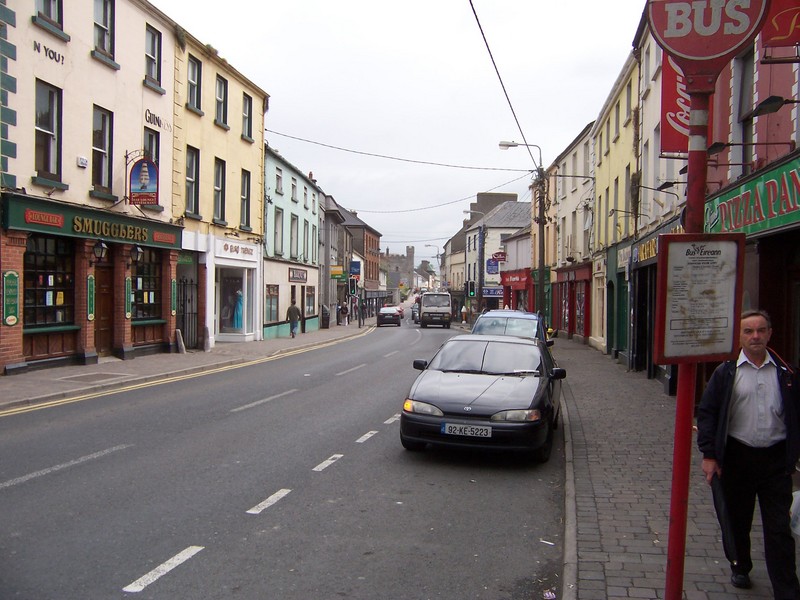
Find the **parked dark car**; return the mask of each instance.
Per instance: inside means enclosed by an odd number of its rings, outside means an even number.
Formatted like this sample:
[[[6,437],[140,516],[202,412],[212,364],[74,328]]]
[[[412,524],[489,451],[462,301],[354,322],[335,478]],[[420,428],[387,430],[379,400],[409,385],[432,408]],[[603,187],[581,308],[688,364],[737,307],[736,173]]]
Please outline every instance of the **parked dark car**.
[[[455,336],[445,342],[430,361],[414,360],[413,367],[422,371],[413,384],[404,402],[400,420],[401,444],[408,450],[423,450],[428,443],[436,445],[522,451],[530,452],[538,462],[545,462],[550,458],[553,442],[553,431],[557,428],[560,414],[561,380],[566,377],[566,371],[558,367],[543,340],[509,336],[467,335]]]
[[[400,327],[402,319],[400,313],[396,307],[382,307],[377,314],[376,324],[379,326],[386,324],[394,324]]]
[[[548,339],[540,314],[515,310],[502,309],[488,311],[478,316],[470,333],[484,335],[505,335],[523,337],[532,339],[536,338],[546,342],[548,346],[553,346],[553,340]]]

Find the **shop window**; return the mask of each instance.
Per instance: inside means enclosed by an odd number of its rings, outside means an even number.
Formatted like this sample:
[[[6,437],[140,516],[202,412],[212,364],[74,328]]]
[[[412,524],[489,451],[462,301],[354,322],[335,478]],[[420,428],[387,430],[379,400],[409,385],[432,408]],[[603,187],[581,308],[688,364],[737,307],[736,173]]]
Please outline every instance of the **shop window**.
[[[306,286],[305,291],[305,316],[310,316],[315,314],[316,310],[316,305],[315,286]]]
[[[265,287],[265,304],[264,323],[273,323],[278,321],[279,309],[279,285],[267,284]]]
[[[245,307],[244,286],[241,269],[219,269],[220,278],[218,282],[220,293],[220,303],[222,307],[220,315],[220,333],[240,333],[244,331],[244,321]]]
[[[142,319],[156,319],[161,318],[161,298],[162,294],[161,283],[161,254],[159,250],[143,248],[143,255],[139,262],[132,265],[132,316],[133,320]]]
[[[28,239],[24,260],[24,305],[23,326],[28,327],[53,325],[54,326],[70,324],[74,323],[74,251],[73,244],[69,239],[46,236],[31,235]]]

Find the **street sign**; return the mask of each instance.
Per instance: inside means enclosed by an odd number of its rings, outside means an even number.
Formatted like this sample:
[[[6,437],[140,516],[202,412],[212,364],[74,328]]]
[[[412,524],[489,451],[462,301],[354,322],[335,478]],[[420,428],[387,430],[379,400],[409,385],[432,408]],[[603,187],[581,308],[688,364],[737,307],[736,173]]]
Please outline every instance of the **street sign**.
[[[499,262],[504,262],[507,260],[507,256],[506,252],[502,251],[499,251],[492,254],[492,259],[493,259]]]
[[[762,26],[767,13],[768,0],[752,0],[746,3],[739,0],[718,0],[710,2],[693,2],[669,0],[648,0],[647,15],[650,28],[659,45],[677,61],[687,79],[687,88],[689,92],[713,93],[716,80],[722,68],[746,46],[752,43]]]

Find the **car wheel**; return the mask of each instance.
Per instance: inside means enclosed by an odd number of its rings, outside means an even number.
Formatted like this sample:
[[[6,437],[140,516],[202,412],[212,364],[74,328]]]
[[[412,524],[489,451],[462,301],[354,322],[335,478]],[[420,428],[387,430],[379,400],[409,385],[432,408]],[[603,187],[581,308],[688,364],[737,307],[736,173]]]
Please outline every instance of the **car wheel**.
[[[427,326],[428,325],[424,322],[421,322],[420,324],[421,328],[426,328]]]
[[[444,326],[448,329],[450,329],[450,323],[448,323]]]
[[[401,444],[406,450],[414,452],[424,450],[426,443],[422,442],[414,441],[407,439],[405,436],[401,435]]]
[[[535,450],[533,454],[534,461],[538,463],[546,463],[549,459],[552,451],[554,434],[552,426],[548,424],[548,430],[546,439],[543,445]]]

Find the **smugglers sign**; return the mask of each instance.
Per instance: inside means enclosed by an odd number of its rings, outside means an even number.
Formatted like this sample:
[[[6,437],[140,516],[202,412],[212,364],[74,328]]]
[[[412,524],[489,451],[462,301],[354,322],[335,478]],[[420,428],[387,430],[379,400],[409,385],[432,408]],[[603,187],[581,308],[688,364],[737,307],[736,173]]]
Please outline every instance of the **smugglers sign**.
[[[800,156],[795,156],[793,159],[738,186],[705,203],[705,223],[706,231],[715,233],[740,232],[751,235],[800,222]]]

